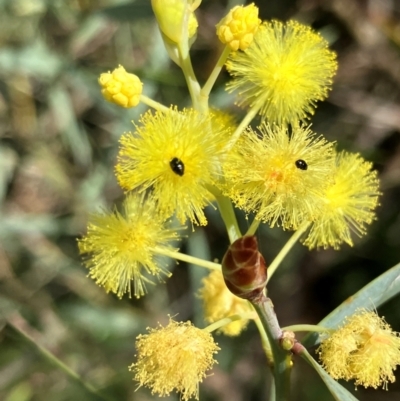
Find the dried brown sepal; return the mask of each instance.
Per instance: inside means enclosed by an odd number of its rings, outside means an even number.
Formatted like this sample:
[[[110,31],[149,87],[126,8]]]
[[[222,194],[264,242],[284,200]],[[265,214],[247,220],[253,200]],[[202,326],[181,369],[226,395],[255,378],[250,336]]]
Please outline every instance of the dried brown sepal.
[[[265,261],[258,249],[257,237],[253,236],[244,236],[232,243],[228,249],[222,261],[222,271],[227,288],[235,295],[245,300],[253,301],[261,296],[265,287],[267,280],[267,271]]]

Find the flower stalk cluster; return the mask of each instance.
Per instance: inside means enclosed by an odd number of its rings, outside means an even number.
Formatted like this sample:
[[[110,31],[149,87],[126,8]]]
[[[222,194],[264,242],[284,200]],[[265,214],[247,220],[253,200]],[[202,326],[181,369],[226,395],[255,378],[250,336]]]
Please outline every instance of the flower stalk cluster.
[[[225,47],[209,78],[203,86],[197,81],[191,62],[189,49],[196,37],[198,23],[195,12],[202,0],[151,0],[152,6],[168,53],[184,74],[192,102],[191,106],[181,110],[175,106],[167,107],[142,94],[143,84],[137,76],[128,72],[121,66],[100,76],[99,81],[104,99],[124,108],[136,107],[141,101],[152,108],[143,114],[130,131],[121,136],[115,171],[117,181],[126,193],[123,210],[93,214],[89,221],[87,232],[78,242],[91,278],[108,292],[138,297],[146,294],[146,285],[170,276],[163,257],[186,261],[215,270],[203,281],[198,295],[204,302],[205,320],[211,324],[210,328],[231,336],[238,335],[252,319],[256,321],[268,359],[273,369],[277,389],[276,400],[285,400],[291,366],[291,348],[297,343],[293,334],[281,330],[271,302],[265,295],[266,284],[294,243],[300,239],[307,248],[339,248],[342,243],[353,245],[352,233],[361,236],[366,234],[366,228],[374,219],[380,193],[377,175],[361,155],[336,151],[336,145],[314,131],[307,121],[314,113],[317,104],[328,96],[337,68],[336,56],[322,36],[311,28],[296,21],[260,21],[256,5],[234,7],[216,26],[216,36]],[[198,385],[215,362],[212,356],[219,350],[207,329],[198,329],[189,322],[179,323],[171,319],[167,327],[160,326],[137,338],[137,360],[130,368],[140,386],[150,387],[155,394],[166,395],[175,390],[181,393],[184,400],[198,396]],[[220,265],[180,254],[176,246],[187,223],[193,229],[207,224],[206,207],[218,208],[225,224],[231,244]],[[237,104],[248,111],[239,124],[232,115],[210,108],[208,95],[224,65],[231,77],[226,90],[235,93]],[[293,237],[270,265],[270,272],[259,250],[255,234],[260,224],[295,231]],[[357,384],[366,384],[359,358],[348,363],[350,352],[361,352],[361,346],[354,340],[348,354],[342,356],[350,368],[330,368],[336,345],[329,341],[321,346],[320,354],[327,371],[337,378],[355,379]],[[375,369],[385,372],[370,381],[374,387],[392,381],[391,368],[400,362],[397,357],[388,358],[391,362],[382,367],[376,362]],[[242,235],[232,206],[255,216],[248,232]],[[384,337],[388,327],[380,325],[375,332],[397,345],[397,337]],[[250,124],[258,114],[262,123],[255,129]],[[363,348],[362,352],[374,354],[369,348]],[[361,337],[366,333],[358,330],[357,335]]]

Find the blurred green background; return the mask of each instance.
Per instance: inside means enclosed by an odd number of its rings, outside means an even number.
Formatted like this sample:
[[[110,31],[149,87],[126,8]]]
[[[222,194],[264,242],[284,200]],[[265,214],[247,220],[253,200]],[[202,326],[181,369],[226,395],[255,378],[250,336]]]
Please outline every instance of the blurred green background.
[[[88,213],[120,202],[123,195],[116,182],[113,172],[119,137],[145,109],[141,106],[130,110],[123,110],[102,100],[97,81],[98,74],[121,65],[143,78],[145,94],[165,104],[187,105],[189,100],[182,73],[167,57],[148,0],[126,1],[118,0],[0,0],[0,401],[39,401],[96,400],[90,394],[47,360],[11,328],[7,321],[27,332],[37,344],[44,346],[111,400],[148,400],[156,398],[146,389],[137,390],[127,366],[133,362],[135,337],[149,326],[167,322],[169,313],[180,320],[191,320],[203,328],[201,305],[196,295],[204,269],[183,264],[171,265],[174,275],[165,283],[152,287],[145,298],[119,300],[98,287],[88,278],[77,251],[76,238],[85,233]],[[269,291],[282,326],[299,323],[315,324],[340,303],[370,281],[400,261],[400,2],[396,0],[258,0],[261,19],[296,19],[319,30],[338,54],[339,70],[329,99],[320,105],[312,121],[314,130],[337,142],[338,148],[360,153],[373,162],[380,175],[383,197],[374,222],[365,238],[357,239],[355,247],[344,246],[340,251],[309,251],[299,244],[295,247],[270,284]],[[253,324],[238,338],[216,337],[221,349],[214,372],[200,387],[200,400],[245,401],[268,400],[270,381],[258,334]],[[204,83],[222,50],[215,36],[215,24],[237,1],[204,0],[197,14],[200,26],[197,40],[192,49],[193,61],[199,80]],[[217,212],[209,208],[209,226],[188,233],[182,244],[183,251],[209,259],[222,258],[228,244],[223,225]],[[303,361],[295,360],[292,401],[329,401],[333,400],[316,374]],[[258,234],[261,250],[270,262],[291,234],[263,227]],[[389,391],[358,388],[355,394],[361,401],[395,401],[400,399],[400,377],[397,383],[389,385]],[[241,116],[244,112],[233,105],[233,98],[223,90],[228,77],[224,71],[211,96],[211,104]],[[400,310],[398,297],[378,310],[395,329],[400,332]],[[249,224],[244,215],[238,214],[243,229]],[[353,392],[355,386],[349,382],[346,387]]]

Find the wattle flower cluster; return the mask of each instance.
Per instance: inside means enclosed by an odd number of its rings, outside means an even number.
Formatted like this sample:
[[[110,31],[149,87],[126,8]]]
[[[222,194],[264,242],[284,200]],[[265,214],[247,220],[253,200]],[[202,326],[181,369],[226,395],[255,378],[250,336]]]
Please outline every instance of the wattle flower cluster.
[[[335,146],[304,122],[314,113],[317,102],[327,98],[337,67],[336,56],[322,36],[311,28],[295,21],[260,21],[256,5],[235,7],[217,24],[217,37],[226,46],[214,71],[202,89],[196,80],[189,58],[189,47],[195,39],[198,25],[195,12],[201,0],[152,0],[152,5],[166,47],[171,57],[184,72],[194,106],[179,110],[175,105],[168,108],[142,94],[143,85],[139,78],[120,66],[112,72],[101,74],[99,81],[104,99],[125,108],[136,107],[141,101],[156,110],[143,113],[130,131],[121,136],[115,171],[117,181],[126,194],[121,211],[104,211],[90,216],[87,232],[78,242],[91,278],[108,292],[138,297],[146,294],[146,285],[170,276],[164,257],[191,262],[195,259],[179,253],[176,244],[186,223],[193,228],[207,224],[206,207],[219,208],[231,241],[235,246],[227,252],[223,262],[224,282],[220,267],[204,280],[200,295],[204,302],[206,321],[216,325],[219,319],[234,317],[218,330],[228,335],[238,335],[247,324],[253,310],[246,300],[262,294],[267,281],[266,266],[253,235],[241,235],[231,205],[256,216],[252,225],[264,224],[305,233],[301,241],[309,248],[338,248],[343,242],[353,246],[352,232],[359,236],[366,234],[366,226],[374,220],[379,194],[377,174],[360,155],[337,151]],[[168,326],[155,329],[137,339],[137,361],[131,367],[137,381],[163,396],[177,389],[185,400],[198,395],[198,385],[214,362],[213,355],[219,350],[208,331],[195,328],[191,323],[178,323],[171,320]],[[236,92],[238,105],[247,108],[248,113],[239,125],[226,113],[208,108],[208,94],[224,63],[232,78],[227,85],[227,92]],[[241,287],[241,273],[233,272],[228,280],[225,271],[236,264],[234,252],[238,246],[254,248],[255,262],[259,273],[255,289],[252,272],[247,272],[245,286]],[[354,374],[358,361],[354,358],[351,373],[337,373],[337,377],[354,377],[361,385],[368,381]],[[389,373],[372,381],[373,386],[393,380]],[[258,128],[252,128],[249,123],[259,113],[262,121]],[[328,354],[332,348],[321,346],[321,358]],[[217,264],[193,262],[212,269]]]

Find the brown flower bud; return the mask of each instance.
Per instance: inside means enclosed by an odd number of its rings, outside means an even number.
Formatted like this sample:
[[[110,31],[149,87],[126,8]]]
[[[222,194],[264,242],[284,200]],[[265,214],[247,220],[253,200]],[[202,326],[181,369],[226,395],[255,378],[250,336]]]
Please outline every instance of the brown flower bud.
[[[257,240],[255,236],[244,236],[232,243],[228,249],[222,261],[222,270],[225,282],[229,290],[235,295],[243,299],[251,301],[260,297],[267,282],[267,273],[265,261],[258,249]]]

